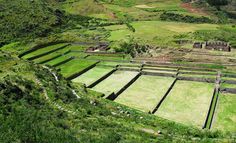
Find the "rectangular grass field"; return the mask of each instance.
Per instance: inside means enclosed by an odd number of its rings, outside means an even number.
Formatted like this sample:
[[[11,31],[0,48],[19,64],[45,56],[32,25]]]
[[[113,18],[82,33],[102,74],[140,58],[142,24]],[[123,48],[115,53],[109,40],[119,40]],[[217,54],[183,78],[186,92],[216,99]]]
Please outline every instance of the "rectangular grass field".
[[[175,79],[170,77],[153,76],[143,75],[125,91],[120,95],[118,97],[115,101],[117,102],[145,112],[151,111],[154,109],[161,99],[165,94]]]
[[[58,44],[46,47],[42,48],[39,49],[28,54],[22,57],[25,59],[26,59],[42,54],[48,52],[52,50],[54,50],[61,47],[67,45],[64,43],[60,44]]]
[[[219,96],[218,103],[215,115],[215,120],[213,120],[212,129],[215,130],[221,130],[233,132],[236,132],[236,109],[236,94],[229,94],[221,93]]]
[[[70,58],[70,57],[66,55],[62,55],[64,56],[61,56],[57,58],[52,60],[45,63],[47,65],[53,66],[68,59]]]
[[[158,116],[184,124],[197,126],[197,127],[201,128],[204,124],[209,108],[214,88],[214,84],[200,82],[184,81],[177,81],[175,85],[160,107],[155,114]]]
[[[72,81],[77,82],[83,83],[87,85],[87,86],[91,84],[100,78],[104,75],[110,72],[113,69],[110,67],[101,67],[97,66],[99,67],[96,66],[80,76],[72,80]]]
[[[68,51],[67,49],[61,49],[61,50],[51,53],[47,55],[41,57],[34,60],[33,61],[37,63],[39,63],[50,59],[56,56],[61,55]]]
[[[119,90],[130,81],[138,74],[138,72],[122,71],[117,71],[114,73],[106,79],[97,85],[93,88],[92,89],[99,92],[104,93],[106,96],[112,93],[112,92],[116,92],[115,93]]]
[[[91,65],[96,63],[96,61],[90,61],[79,59],[74,59],[64,64],[59,66],[58,68],[62,71],[59,72],[65,77],[68,77],[83,70],[88,67],[91,66]]]

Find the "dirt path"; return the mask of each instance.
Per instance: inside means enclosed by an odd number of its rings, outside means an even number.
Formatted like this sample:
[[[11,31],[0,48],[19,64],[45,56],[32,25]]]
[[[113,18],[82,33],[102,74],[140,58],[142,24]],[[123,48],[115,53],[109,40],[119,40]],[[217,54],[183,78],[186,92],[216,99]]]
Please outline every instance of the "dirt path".
[[[69,110],[63,107],[57,103],[50,100],[49,95],[48,97],[48,93],[47,91],[40,80],[36,78],[36,82],[43,90],[43,95],[48,102],[52,103],[52,105],[53,105],[60,110],[63,111],[70,113],[75,115],[76,113],[76,112]],[[54,77],[57,82],[59,82],[58,77],[56,74],[57,73],[52,72],[52,71],[49,67],[43,66],[43,68],[47,69]],[[75,90],[71,89],[73,95],[74,95],[79,99],[80,97],[76,92]]]

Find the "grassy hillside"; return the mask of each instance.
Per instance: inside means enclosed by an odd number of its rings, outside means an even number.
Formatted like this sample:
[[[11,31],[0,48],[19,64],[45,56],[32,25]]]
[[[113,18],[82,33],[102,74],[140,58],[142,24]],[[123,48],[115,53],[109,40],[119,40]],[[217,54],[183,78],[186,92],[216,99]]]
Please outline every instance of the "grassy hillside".
[[[62,11],[56,8],[55,6],[56,2],[51,0],[52,1],[32,0],[33,1],[27,0],[14,0],[10,1],[6,0],[0,0],[0,29],[1,33],[0,38],[0,46],[11,41],[16,41],[17,39],[21,39],[26,38],[30,39],[41,36],[45,36],[55,28],[61,25],[65,22],[65,17]]]

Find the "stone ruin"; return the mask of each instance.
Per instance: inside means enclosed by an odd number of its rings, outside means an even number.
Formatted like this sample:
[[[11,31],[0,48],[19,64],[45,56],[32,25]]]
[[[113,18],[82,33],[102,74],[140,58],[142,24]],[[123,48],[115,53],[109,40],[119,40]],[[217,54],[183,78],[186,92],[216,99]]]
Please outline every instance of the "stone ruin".
[[[193,48],[196,48],[203,49],[201,48],[205,47],[205,49],[212,50],[225,51],[229,52],[231,51],[231,47],[229,43],[221,41],[216,41],[208,42],[208,41],[204,43],[199,42],[195,42],[193,45]]]
[[[203,48],[203,44],[200,42],[195,42],[193,46],[193,48],[197,48],[202,49]]]
[[[104,52],[110,49],[109,46],[109,44],[105,43],[100,43],[99,45],[90,47],[87,49],[86,48],[86,52],[102,52],[100,51]]]
[[[220,41],[215,41],[217,42],[206,42],[205,49],[211,50],[226,51],[230,52],[231,51],[231,47],[229,43]]]

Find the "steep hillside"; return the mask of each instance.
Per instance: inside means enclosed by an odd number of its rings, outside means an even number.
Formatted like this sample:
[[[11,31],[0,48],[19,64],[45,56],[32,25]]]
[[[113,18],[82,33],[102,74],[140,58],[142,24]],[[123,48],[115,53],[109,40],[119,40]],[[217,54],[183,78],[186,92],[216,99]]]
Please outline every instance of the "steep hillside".
[[[65,17],[62,11],[61,11],[55,7],[56,3],[55,1],[29,0],[11,0],[13,1],[5,0],[0,0],[0,29],[1,33],[0,38],[0,46],[10,42],[11,41],[16,41],[17,39],[21,39],[26,38],[31,39],[35,37],[44,36],[45,36],[55,28],[61,25],[65,22]]]

